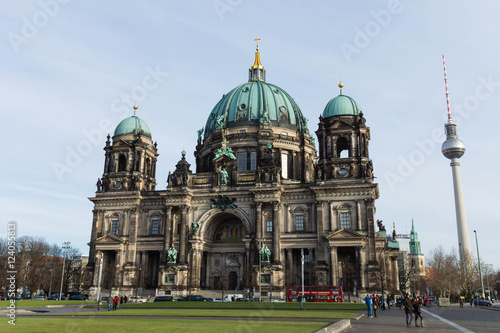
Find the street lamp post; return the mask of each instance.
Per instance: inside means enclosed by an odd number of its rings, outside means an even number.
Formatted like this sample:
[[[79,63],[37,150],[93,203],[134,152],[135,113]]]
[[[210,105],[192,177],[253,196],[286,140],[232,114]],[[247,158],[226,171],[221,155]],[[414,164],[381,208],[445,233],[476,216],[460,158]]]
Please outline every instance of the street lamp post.
[[[63,264],[62,271],[61,282],[60,291],[59,300],[62,300],[63,279],[64,275],[65,265],[66,253],[67,249],[71,247],[71,242],[63,242],[62,244],[62,248],[64,251]]]
[[[52,276],[53,268],[50,268],[50,278],[49,287],[49,291],[48,296],[51,296],[51,290]]]
[[[478,243],[477,238],[477,234],[476,230],[474,230],[475,236],[476,245],[477,249],[478,262],[479,274],[481,282],[481,288],[482,296],[484,299],[485,295],[484,290],[484,286],[482,276],[481,262],[480,259]]]
[[[300,299],[300,310],[302,310],[302,304],[304,297],[304,261],[305,263],[304,249],[301,249],[301,274],[302,292],[302,296]]]

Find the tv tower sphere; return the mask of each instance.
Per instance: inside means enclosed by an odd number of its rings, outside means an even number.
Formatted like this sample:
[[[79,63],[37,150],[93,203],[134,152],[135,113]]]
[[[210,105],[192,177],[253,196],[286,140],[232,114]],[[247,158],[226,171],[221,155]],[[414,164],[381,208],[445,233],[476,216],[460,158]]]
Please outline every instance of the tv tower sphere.
[[[447,123],[445,126],[447,138],[443,144],[441,149],[444,156],[449,159],[459,158],[462,157],[466,149],[464,143],[457,137],[456,132],[456,124],[452,123]]]

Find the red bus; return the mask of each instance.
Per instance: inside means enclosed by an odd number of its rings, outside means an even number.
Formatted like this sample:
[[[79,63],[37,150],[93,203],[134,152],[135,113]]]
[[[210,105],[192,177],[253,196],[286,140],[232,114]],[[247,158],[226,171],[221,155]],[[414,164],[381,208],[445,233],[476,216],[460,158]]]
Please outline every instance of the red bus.
[[[343,302],[343,292],[341,286],[304,286],[304,301],[309,302]],[[286,302],[295,302],[299,301],[299,296],[302,296],[302,286],[292,286],[286,288]]]

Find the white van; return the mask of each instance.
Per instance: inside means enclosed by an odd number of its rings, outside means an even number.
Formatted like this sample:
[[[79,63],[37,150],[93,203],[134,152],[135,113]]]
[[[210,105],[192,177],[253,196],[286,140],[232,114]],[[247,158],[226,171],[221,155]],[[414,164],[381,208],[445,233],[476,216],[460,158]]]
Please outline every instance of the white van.
[[[243,298],[245,297],[241,294],[228,294],[223,297],[223,302],[230,302],[234,299],[235,300],[239,298]]]

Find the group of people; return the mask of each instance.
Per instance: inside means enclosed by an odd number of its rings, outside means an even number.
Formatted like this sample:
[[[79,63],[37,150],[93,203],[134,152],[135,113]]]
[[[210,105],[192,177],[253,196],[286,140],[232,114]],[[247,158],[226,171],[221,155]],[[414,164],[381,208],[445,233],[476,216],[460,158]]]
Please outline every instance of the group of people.
[[[415,327],[419,327],[418,322],[419,317],[421,321],[421,327],[425,327],[424,325],[421,307],[424,302],[420,296],[411,298],[409,294],[405,293],[403,297],[402,305],[404,306],[406,317],[406,323],[408,327],[412,327],[412,320],[415,319]]]
[[[109,311],[115,311],[119,309],[119,304],[126,304],[128,300],[128,297],[126,296],[119,296],[121,297],[115,296],[114,299],[111,295],[107,298],[108,310]]]
[[[386,308],[386,303],[383,295],[380,298],[376,295],[367,295],[365,298],[365,302],[367,306],[367,314],[369,318],[372,318],[377,317],[377,310],[381,307],[384,311]],[[390,309],[390,302],[387,302],[388,309]]]

